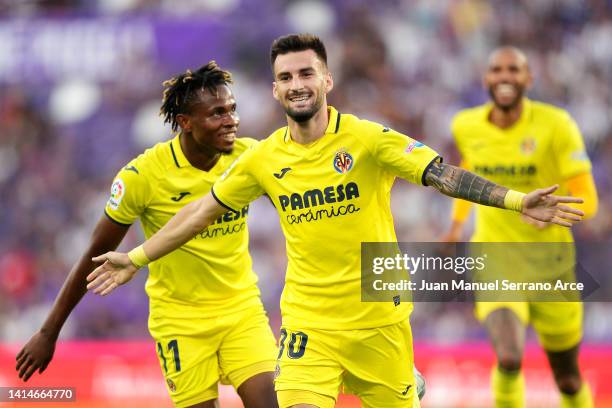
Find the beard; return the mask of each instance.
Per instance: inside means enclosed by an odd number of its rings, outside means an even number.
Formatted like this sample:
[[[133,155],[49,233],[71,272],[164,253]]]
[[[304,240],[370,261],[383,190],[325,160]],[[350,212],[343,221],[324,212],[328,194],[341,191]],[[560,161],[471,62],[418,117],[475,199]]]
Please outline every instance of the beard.
[[[313,104],[307,109],[298,111],[286,106],[285,110],[286,114],[297,123],[302,123],[306,122],[312,118],[320,109],[322,105],[323,101],[321,94],[320,94]]]
[[[517,107],[520,103],[523,98],[525,89],[524,87],[518,86],[516,87],[517,93],[516,97],[508,103],[502,103],[496,98],[495,93],[492,86],[487,89],[489,94],[489,95],[495,106],[503,111],[507,112]]]

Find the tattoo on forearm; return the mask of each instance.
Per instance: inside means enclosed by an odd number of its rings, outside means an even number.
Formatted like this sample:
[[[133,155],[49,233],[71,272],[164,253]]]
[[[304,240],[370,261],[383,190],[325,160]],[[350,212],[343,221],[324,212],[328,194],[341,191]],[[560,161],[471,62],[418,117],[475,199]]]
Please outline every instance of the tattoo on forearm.
[[[444,194],[453,197],[465,199],[479,204],[497,207],[504,208],[504,199],[508,189],[468,171],[454,166],[441,163],[435,163],[429,167],[425,177],[425,181]]]

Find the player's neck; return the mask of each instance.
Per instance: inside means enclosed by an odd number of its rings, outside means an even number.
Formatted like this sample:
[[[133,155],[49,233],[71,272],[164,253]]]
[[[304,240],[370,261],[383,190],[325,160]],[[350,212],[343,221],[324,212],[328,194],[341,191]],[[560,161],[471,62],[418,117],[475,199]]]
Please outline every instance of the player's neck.
[[[498,107],[494,105],[489,114],[488,121],[498,128],[504,129],[508,128],[514,125],[520,119],[523,109],[523,100],[518,105],[510,109],[505,110]]]
[[[195,143],[191,136],[181,133],[179,138],[182,151],[189,163],[194,167],[201,170],[208,171],[213,168],[220,158],[221,153],[218,152],[211,149],[203,149]]]
[[[325,103],[312,118],[304,122],[297,122],[287,116],[287,119],[292,139],[297,143],[307,145],[319,139],[324,135],[328,125],[329,117],[327,106]]]

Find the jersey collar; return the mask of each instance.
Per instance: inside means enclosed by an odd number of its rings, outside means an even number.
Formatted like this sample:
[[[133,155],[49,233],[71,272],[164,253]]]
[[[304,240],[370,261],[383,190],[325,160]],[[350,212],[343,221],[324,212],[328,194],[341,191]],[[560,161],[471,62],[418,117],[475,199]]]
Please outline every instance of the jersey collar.
[[[180,140],[180,132],[172,139],[170,143],[170,147],[173,159],[176,167],[180,168],[190,166],[190,164],[184,154],[181,147]]]
[[[326,129],[325,134],[337,134],[339,130],[340,126],[341,114],[333,107],[328,105],[328,125]],[[292,139],[290,134],[289,125],[285,129],[285,133],[283,139],[285,143],[289,143]]]
[[[513,125],[509,128],[503,130],[516,129],[531,119],[532,109],[532,101],[526,97],[523,97],[522,104],[522,111],[518,121]],[[490,113],[494,106],[493,102],[489,102],[484,112],[484,121],[494,127],[498,128],[489,122],[489,117]]]

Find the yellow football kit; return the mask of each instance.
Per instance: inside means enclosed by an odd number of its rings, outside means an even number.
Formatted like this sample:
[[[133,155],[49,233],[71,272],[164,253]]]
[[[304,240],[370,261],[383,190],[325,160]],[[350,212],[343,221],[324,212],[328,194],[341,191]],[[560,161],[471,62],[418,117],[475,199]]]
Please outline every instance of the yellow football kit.
[[[146,290],[150,300],[149,329],[156,342],[156,348],[171,397],[177,406],[186,406],[217,397],[217,384],[221,376],[237,388],[244,380],[258,373],[273,371],[276,346],[262,304],[248,249],[248,234],[246,220],[249,208],[245,205],[225,214],[182,247],[150,264]],[[238,138],[231,154],[223,155],[210,171],[203,171],[190,165],[181,148],[179,135],[170,141],[157,144],[127,164],[114,179],[105,212],[110,219],[121,224],[130,225],[139,217],[146,239],[151,236],[185,205],[209,192],[213,184],[240,155],[256,143],[254,139]]]
[[[489,104],[465,110],[457,114],[452,123],[452,132],[465,167],[482,176],[512,189],[525,192],[555,184],[562,186],[555,194],[568,194],[564,181],[579,175],[590,172],[591,167],[579,129],[568,113],[561,109],[525,98],[520,119],[511,128],[501,129],[490,123],[488,118],[493,105]],[[493,302],[478,302],[476,308],[477,317],[482,321],[492,311],[502,307],[513,309],[523,322],[533,324],[545,349],[552,351],[569,349],[580,341],[582,334],[582,307],[581,303]],[[476,206],[475,232],[470,240],[474,242],[538,242],[569,243],[573,242],[571,230],[557,225],[551,225],[540,229],[522,220],[520,214],[491,207]],[[554,263],[549,263],[549,271],[540,271],[552,275],[556,274]],[[513,259],[514,265],[521,259]]]
[[[361,302],[360,255],[362,242],[396,242],[390,204],[390,191],[396,175],[414,183],[422,183],[426,168],[439,157],[437,153],[421,143],[379,124],[341,113],[330,107],[328,127],[323,137],[308,145],[302,145],[294,141],[287,127],[280,129],[245,153],[237,160],[227,176],[216,183],[211,191],[220,204],[236,211],[263,194],[267,194],[277,209],[285,237],[288,262],[285,287],[281,299],[284,331],[296,334],[296,338],[287,338],[286,353],[280,353],[276,385],[281,405],[300,403],[321,403],[317,398],[336,398],[340,381],[370,381],[360,377],[360,367],[382,364],[389,366],[404,365],[406,370],[387,370],[388,378],[380,377],[379,384],[392,384],[389,388],[378,387],[374,396],[366,401],[375,406],[393,406],[393,400],[406,407],[406,399],[412,399],[412,344],[407,321],[413,306],[406,301],[395,305],[391,299],[386,303]],[[344,336],[341,332],[377,330],[386,326],[391,331],[404,331],[404,353],[400,355],[377,353],[374,349],[384,349],[380,339],[392,340],[393,334],[382,334],[369,352],[367,341],[330,345],[328,341],[337,334],[338,342]],[[364,399],[373,388],[364,387],[350,389]],[[322,383],[318,378],[336,378]],[[297,397],[291,392],[302,392],[305,396]],[[300,369],[288,368],[297,365]]]

